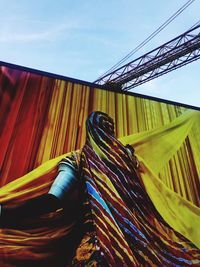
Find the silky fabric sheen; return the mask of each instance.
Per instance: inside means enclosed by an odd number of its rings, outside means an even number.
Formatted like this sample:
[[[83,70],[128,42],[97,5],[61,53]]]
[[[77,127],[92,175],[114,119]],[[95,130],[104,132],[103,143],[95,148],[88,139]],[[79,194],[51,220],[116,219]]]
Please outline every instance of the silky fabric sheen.
[[[190,257],[185,260],[178,256],[179,260],[183,262],[173,263],[180,266],[195,265],[199,264],[195,259],[197,259],[198,251],[187,239],[194,240],[194,236],[197,235],[199,220],[196,219],[199,213],[199,209],[170,190],[161,184],[159,185],[156,173],[157,169],[153,169],[158,159],[164,164],[166,159],[154,154],[151,158],[148,165],[148,158],[141,153],[141,159],[144,170],[141,175],[134,173],[134,179],[136,179],[136,185],[141,191],[153,211],[154,222],[160,231],[160,238],[163,239],[163,231],[166,226],[168,228],[172,242],[170,246],[172,250],[171,255],[173,255],[173,250],[177,251],[177,241],[179,244],[178,249],[184,257],[190,250]],[[71,224],[63,225],[59,223],[50,227],[34,229],[34,231],[22,231],[7,229],[1,231],[1,235],[0,260],[8,263],[4,266],[13,266],[13,262],[30,260],[34,257],[35,261],[48,260],[56,256],[54,252],[49,249],[48,254],[42,247],[48,247],[50,243],[56,240],[62,239],[63,236],[69,236],[75,226],[76,222],[71,222]],[[76,163],[80,165],[80,154],[84,163],[82,177],[87,188],[88,198],[86,202],[90,208],[94,208],[91,204],[91,198],[96,198],[109,215],[109,219],[116,224],[116,218],[109,210],[108,205],[102,196],[96,195],[95,191],[101,183],[101,185],[106,182],[110,190],[115,194],[118,201],[126,210],[128,205],[128,219],[130,219],[130,213],[135,213],[131,206],[131,202],[126,195],[122,203],[120,199],[122,195],[118,192],[122,183],[117,190],[115,185],[107,177],[98,172],[98,168],[94,168],[89,161],[91,155],[106,162],[106,150],[101,148],[105,144],[96,142],[90,138],[92,135],[89,132],[87,142],[82,152],[76,152]],[[1,202],[20,203],[31,197],[47,193],[57,173],[57,165],[63,157],[68,155],[63,155],[53,160],[51,160],[24,176],[0,189],[0,198]],[[166,141],[170,132],[170,139],[178,133],[182,133],[179,143],[183,142],[189,132],[192,123],[196,118],[195,114],[186,114],[172,124],[161,128],[154,134],[150,133],[152,139],[159,149],[162,145],[162,151],[168,150],[163,143],[163,137]],[[127,266],[131,262],[132,266],[140,266],[144,265],[144,260],[148,265],[163,266],[162,257],[159,260],[155,255],[148,257],[154,250],[150,251],[155,240],[151,240],[148,250],[148,256],[145,256],[144,252],[138,256],[132,250],[132,245],[124,238],[123,255],[119,254],[117,249],[115,252],[119,261],[123,258]],[[177,212],[172,214],[177,218],[183,207],[189,212],[190,216],[183,217],[185,224],[185,229],[178,226],[178,219],[174,221],[176,232],[168,226],[170,219],[170,215],[172,205],[176,209],[178,202],[182,204]],[[144,135],[137,136],[136,135],[123,138],[122,143],[127,144],[136,145],[136,151],[139,155],[140,148],[145,144],[145,149],[148,149],[148,137],[148,132]],[[121,165],[128,167],[130,172],[131,168],[127,162],[123,163],[127,156],[125,151],[121,143],[114,139],[112,129],[109,133],[111,136],[112,144],[122,159],[121,164],[110,153],[110,159],[115,161],[117,168]],[[116,264],[116,260],[111,257],[107,260],[106,255],[102,250],[103,243],[99,246],[90,243],[91,247],[85,247],[85,251],[90,248],[91,253],[87,253],[92,256],[96,251],[100,251],[98,258],[93,260],[105,262],[109,264]],[[78,264],[78,260],[89,264],[91,259],[86,252],[83,258],[83,242],[76,248],[74,263]],[[165,222],[159,215],[155,207],[159,210],[163,203],[161,198],[156,196],[160,186],[162,186],[162,192],[171,197],[166,198],[165,207]],[[83,238],[87,244],[91,237],[95,237],[97,242],[99,242],[100,227],[97,234],[98,223],[93,220],[93,226],[96,226],[90,236],[86,232]],[[119,240],[112,237],[114,242],[109,243],[109,248],[121,247]],[[124,234],[119,225],[119,221],[114,229],[121,238]],[[142,235],[141,226],[143,222],[135,222],[135,231],[139,224],[138,233]],[[110,207],[116,216],[119,210],[115,207]],[[148,229],[148,216],[146,218],[144,213],[144,219]],[[141,199],[138,204],[138,209],[142,208]],[[53,215],[56,218],[60,216],[59,211]],[[165,266],[173,266],[172,263],[165,262]],[[176,203],[172,201],[168,206],[169,200],[177,199]],[[87,155],[92,147],[93,154]],[[193,217],[196,224],[190,224]],[[93,218],[94,219],[96,213],[92,210]],[[172,262],[176,261],[175,257],[171,257]],[[145,184],[145,177],[150,177]],[[173,154],[178,146],[170,152]],[[186,128],[189,120],[191,125]],[[94,178],[99,175],[101,180]],[[165,242],[165,249],[169,245]],[[152,257],[155,258],[156,263],[153,262]],[[188,239],[183,238],[184,234]],[[178,124],[178,128],[173,126]],[[150,211],[146,214],[150,216]],[[44,237],[48,233],[48,238]],[[97,188],[93,187],[95,183]],[[179,235],[176,231],[182,234]],[[163,224],[162,228],[160,222]]]

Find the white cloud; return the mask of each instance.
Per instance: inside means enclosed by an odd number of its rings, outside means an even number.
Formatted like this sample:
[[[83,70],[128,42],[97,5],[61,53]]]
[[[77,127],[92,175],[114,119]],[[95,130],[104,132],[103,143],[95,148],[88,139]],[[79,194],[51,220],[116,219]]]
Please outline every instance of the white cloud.
[[[69,22],[58,24],[57,26],[51,27],[51,25],[46,25],[45,29],[38,30],[34,30],[35,25],[36,21],[32,24],[31,23],[27,32],[27,30],[22,28],[20,31],[13,32],[9,29],[14,29],[14,23],[13,21],[13,25],[9,25],[9,27],[7,27],[1,32],[0,33],[0,42],[2,43],[19,42],[28,43],[26,42],[43,41],[50,41],[55,40],[58,36],[63,35],[66,37],[72,30],[78,28],[77,23],[67,23]],[[38,20],[37,23],[38,25]]]

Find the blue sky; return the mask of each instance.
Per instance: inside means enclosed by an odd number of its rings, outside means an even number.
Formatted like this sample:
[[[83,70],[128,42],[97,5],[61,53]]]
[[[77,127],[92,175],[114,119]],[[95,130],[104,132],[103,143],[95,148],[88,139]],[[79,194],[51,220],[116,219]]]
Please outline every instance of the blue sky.
[[[160,1],[156,0],[87,0],[83,1],[77,0],[71,1],[65,0],[51,1],[43,0],[0,0],[1,17],[0,18],[0,52],[1,56],[0,61],[3,61],[75,78],[92,82],[111,67],[132,50],[145,39],[164,22],[187,1],[185,0],[164,0]],[[200,93],[199,89],[200,79],[200,60],[151,81],[141,86],[134,88],[134,92],[158,97],[196,106],[200,106]],[[132,60],[157,47],[189,29],[192,26],[199,20],[200,0],[195,0],[187,9],[142,49],[130,59]]]

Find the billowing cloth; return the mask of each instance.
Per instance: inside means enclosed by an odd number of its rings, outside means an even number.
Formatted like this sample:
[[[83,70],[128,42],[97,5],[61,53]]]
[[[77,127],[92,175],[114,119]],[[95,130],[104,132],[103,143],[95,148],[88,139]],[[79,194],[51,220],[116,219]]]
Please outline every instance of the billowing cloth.
[[[197,218],[200,214],[199,209],[164,186],[157,178],[152,166],[155,159],[156,163],[156,155],[152,155],[148,166],[148,158],[141,154],[144,173],[139,177],[123,145],[113,136],[113,122],[103,113],[93,113],[88,120],[87,125],[88,136],[86,144],[81,153],[73,153],[78,165],[81,161],[81,170],[80,177],[85,194],[83,208],[80,220],[67,222],[63,218],[62,212],[58,211],[45,217],[38,219],[42,226],[29,230],[22,230],[2,229],[0,237],[0,260],[1,266],[26,266],[27,260],[31,263],[33,258],[33,264],[37,261],[43,266],[66,266],[67,257],[73,257],[72,266],[91,266],[96,264],[102,266],[198,266],[199,252],[189,239],[195,242],[194,237],[198,235],[198,223]],[[23,177],[7,185],[0,190],[0,202],[20,203],[31,197],[43,194],[48,191],[56,174],[56,166],[63,156],[50,161]],[[151,141],[156,140],[154,144],[159,143],[159,136],[164,148],[165,141],[169,133],[171,138],[179,131],[184,128],[183,141],[188,133],[195,116],[186,114],[186,116],[173,123],[179,127],[169,125],[155,133],[151,133]],[[131,141],[131,137],[122,140],[123,144],[129,143],[132,145],[136,144],[136,151],[139,155],[139,148],[145,145],[144,152],[148,147],[148,133]],[[173,229],[169,226],[176,218],[177,211],[175,206],[180,203],[180,210],[184,209],[183,216],[187,210],[187,215],[184,219],[184,224],[174,223]],[[166,193],[165,211],[163,216],[161,209],[163,203],[163,197]],[[74,240],[75,255],[68,249],[73,245],[68,240]],[[58,259],[62,254],[63,260],[58,263]],[[161,187],[163,193],[156,196]],[[195,224],[189,225],[194,217]],[[191,229],[186,234],[187,230],[187,227]],[[169,217],[173,214],[173,220]],[[184,238],[184,233],[188,239]],[[59,249],[55,249],[59,244]]]
[[[200,124],[200,119],[199,112],[189,111],[180,116],[169,124],[147,132],[143,132],[133,135],[123,137],[119,140],[125,145],[130,144],[134,147],[144,171],[141,174],[142,181],[148,194],[159,212],[168,224],[180,233],[192,241],[197,246],[200,248],[200,210],[199,208],[172,191],[158,178],[158,174],[160,171],[179,149],[190,132],[191,128],[195,123]]]
[[[82,152],[83,179],[85,179],[93,220],[94,241],[98,250],[94,251],[97,264],[101,266],[143,266],[147,265],[152,266],[194,266],[200,264],[199,257],[199,250],[188,240],[173,229],[165,222],[156,209],[141,183],[134,166],[124,146],[114,137],[113,124],[112,120],[106,114],[100,113],[94,113],[87,119],[87,140]],[[83,264],[87,265],[90,259]]]

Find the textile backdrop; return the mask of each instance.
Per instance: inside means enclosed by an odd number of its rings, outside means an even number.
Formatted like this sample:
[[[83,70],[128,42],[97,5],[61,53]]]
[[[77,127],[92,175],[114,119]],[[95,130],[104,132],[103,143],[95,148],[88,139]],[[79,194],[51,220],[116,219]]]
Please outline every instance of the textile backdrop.
[[[85,141],[85,122],[88,115],[93,111],[97,110],[105,112],[114,118],[117,137],[120,138],[138,133],[145,134],[145,131],[151,131],[167,124],[186,112],[186,108],[129,95],[121,94],[100,89],[73,80],[65,81],[2,66],[0,74],[0,167],[1,170],[0,187],[15,179],[22,176],[46,161],[73,150],[81,148]],[[165,185],[196,205],[200,205],[198,189],[199,188],[200,166],[200,139],[199,135],[200,129],[200,120],[196,119],[185,140],[181,146],[171,159],[163,166],[155,167],[158,176]],[[152,143],[151,149],[148,156],[152,153],[160,153],[159,148]],[[171,145],[175,145],[173,141]]]

